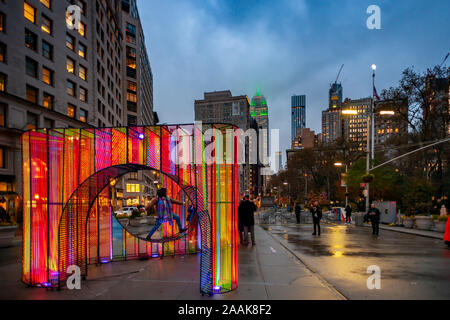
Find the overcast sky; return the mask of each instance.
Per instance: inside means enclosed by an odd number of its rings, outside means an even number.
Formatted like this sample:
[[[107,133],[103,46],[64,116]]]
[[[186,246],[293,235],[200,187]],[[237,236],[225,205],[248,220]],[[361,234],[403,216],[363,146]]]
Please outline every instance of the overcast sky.
[[[440,63],[450,50],[450,0],[327,0],[274,0],[270,1],[248,0],[138,0],[139,9],[154,77],[154,89],[155,107],[162,123],[191,123],[194,119],[194,100],[202,98],[205,91],[230,89],[234,95],[246,94],[251,99],[258,86],[267,99],[269,108],[270,127],[280,129],[280,142],[283,151],[290,146],[290,97],[295,94],[307,94],[307,127],[321,132],[321,111],[327,108],[329,86],[335,79],[341,65],[346,64],[340,78],[345,97],[360,98],[371,95],[371,63],[377,64],[377,87],[378,91],[396,84],[401,76],[401,70],[413,65],[418,71]],[[381,7],[381,30],[370,30],[366,27],[367,7],[373,4]]]

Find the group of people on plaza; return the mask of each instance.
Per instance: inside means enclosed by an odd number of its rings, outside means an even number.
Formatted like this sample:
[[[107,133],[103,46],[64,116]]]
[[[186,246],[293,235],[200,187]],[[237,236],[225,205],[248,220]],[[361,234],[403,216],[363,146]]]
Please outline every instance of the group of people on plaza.
[[[178,226],[180,233],[184,233],[187,229],[182,227],[180,217],[172,212],[172,204],[182,205],[186,204],[167,197],[167,189],[161,188],[157,193],[157,197],[150,202],[147,208],[155,207],[158,217],[157,222],[154,227],[147,236],[147,240],[151,240],[153,233],[166,221],[175,221]],[[254,215],[257,210],[256,204],[250,200],[250,195],[245,195],[239,205],[238,210],[238,225],[240,241],[241,245],[249,245],[249,232],[252,246],[256,246],[254,224],[255,226],[255,219]],[[364,222],[371,222],[373,235],[378,237],[381,217],[381,211],[372,203],[368,211],[364,217]],[[310,212],[312,216],[314,233],[313,231],[312,235],[316,236],[321,236],[321,228],[320,223],[323,215],[321,206],[319,201],[314,201],[310,207]],[[352,209],[350,205],[345,206],[345,219],[347,224],[351,224]],[[300,204],[296,203],[294,208],[297,224],[300,224],[300,217],[302,209]],[[1,222],[7,222],[8,218],[5,210],[0,206],[0,218]],[[445,242],[450,245],[450,223],[449,221],[444,238]],[[194,212],[190,212],[190,217],[192,216]],[[189,222],[192,219],[188,218]]]
[[[379,236],[379,227],[381,215],[380,211],[374,206],[376,205],[372,203],[365,217],[365,221],[371,222],[372,226],[373,235]],[[318,201],[314,201],[310,207],[310,212],[312,216],[313,222],[313,228],[314,230],[313,235],[317,235],[320,236],[321,234],[320,222],[322,218],[322,209]],[[352,209],[350,205],[345,206],[345,224],[351,224],[352,220]],[[302,209],[300,203],[297,202],[294,207],[297,224],[300,224],[300,217]]]

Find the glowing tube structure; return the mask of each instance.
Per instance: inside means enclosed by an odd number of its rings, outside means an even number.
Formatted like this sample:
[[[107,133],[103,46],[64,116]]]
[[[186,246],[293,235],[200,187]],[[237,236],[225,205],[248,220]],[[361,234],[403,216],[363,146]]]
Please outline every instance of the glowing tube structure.
[[[175,125],[74,129],[48,129],[28,131],[22,135],[23,189],[23,258],[22,281],[32,286],[51,287],[63,287],[68,276],[67,268],[73,265],[80,266],[83,277],[88,275],[88,265],[146,257],[150,258],[171,255],[201,253],[200,278],[200,290],[202,294],[224,293],[236,289],[238,284],[238,217],[237,208],[239,199],[238,146],[235,126],[222,124]],[[123,229],[112,213],[110,182],[124,175],[139,170],[153,170],[160,173],[160,185],[168,189],[169,197],[191,201],[198,215],[190,223],[187,235],[176,235],[175,224],[164,223],[163,228],[163,240],[159,242],[148,242],[135,237]],[[184,226],[189,225],[187,207],[176,208]]]

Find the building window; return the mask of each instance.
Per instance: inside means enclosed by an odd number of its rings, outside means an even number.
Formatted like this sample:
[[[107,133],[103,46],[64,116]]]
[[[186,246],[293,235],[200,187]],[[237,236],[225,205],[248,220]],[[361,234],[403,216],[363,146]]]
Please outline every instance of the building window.
[[[27,117],[26,130],[30,130],[37,129],[38,127],[38,115],[30,112],[27,112]]]
[[[75,114],[76,108],[74,105],[68,104],[67,115],[72,118],[75,118]]]
[[[40,0],[41,3],[46,7],[50,9],[52,8],[52,1],[50,0]]]
[[[68,34],[66,36],[66,47],[73,51],[74,51],[75,45],[75,38],[72,36]]]
[[[50,129],[55,127],[54,122],[54,120],[48,118],[44,118],[44,128],[48,128]]]
[[[2,73],[0,73],[0,91],[2,92],[6,92],[7,90],[7,75]]]
[[[136,93],[137,89],[137,86],[135,82],[131,81],[128,80],[127,83],[127,90],[131,92]]]
[[[88,94],[86,89],[81,87],[80,88],[80,100],[83,102],[87,103],[88,101]]]
[[[25,43],[26,47],[32,50],[37,51],[37,39],[38,41],[37,35],[27,29],[25,29]]]
[[[36,9],[32,6],[26,2],[24,2],[24,17],[28,20],[33,23],[36,23]]]
[[[135,93],[127,92],[127,101],[130,102],[136,103],[137,101],[137,97]]]
[[[6,29],[6,17],[4,13],[0,12],[0,32],[3,32],[4,33]]]
[[[136,172],[131,173],[129,175],[129,179],[132,180],[138,180],[138,173]]]
[[[5,159],[6,157],[5,152],[5,147],[1,146],[3,147],[0,147],[0,168],[6,168],[6,163]],[[0,191],[8,191],[8,187],[7,187],[3,185],[5,183],[2,183],[0,189]]]
[[[54,97],[51,95],[47,93],[44,93],[43,96],[43,106],[48,109],[53,109],[54,103]]]
[[[78,32],[81,36],[85,37],[86,35],[86,27],[84,23],[80,22],[79,23],[79,27]]]
[[[6,111],[7,107],[6,104],[0,103],[0,127],[5,128],[7,126],[6,119]]]
[[[76,97],[75,96],[76,89],[75,86],[76,86],[75,83],[69,80],[67,80],[67,86],[66,91],[68,95]]]
[[[42,15],[42,21],[41,30],[48,34],[52,34],[52,20],[47,17],[44,15]]]
[[[54,72],[51,70],[43,66],[42,71],[43,82],[49,85],[53,86],[54,84]]]
[[[38,102],[38,89],[28,85],[26,87],[26,100],[33,103],[37,104]]]
[[[137,124],[137,117],[133,115],[128,114],[127,116],[127,120],[128,126],[138,125]]]
[[[79,56],[85,59],[86,59],[87,49],[88,48],[84,45],[80,43],[79,42],[78,52]]]
[[[42,41],[42,55],[46,58],[50,60],[53,60],[53,46],[47,42],[43,40]]]
[[[79,76],[82,80],[86,81],[87,79],[87,69],[84,67],[80,65],[79,68]]]
[[[79,118],[81,122],[85,122],[86,124],[88,116],[88,112],[85,110],[80,108],[80,118]]]
[[[136,27],[133,25],[129,23],[127,23],[126,28],[126,40],[127,42],[135,45],[136,43]]]
[[[75,61],[72,59],[68,57],[67,56],[66,65],[67,72],[74,74],[75,72]]]
[[[37,78],[38,76],[38,63],[34,60],[30,58],[26,57],[26,74],[32,77]]]
[[[126,189],[128,193],[139,193],[140,191],[140,184],[127,184]]]
[[[7,59],[6,60],[7,56],[7,46],[3,43],[0,42],[0,62],[5,63],[6,63]]]

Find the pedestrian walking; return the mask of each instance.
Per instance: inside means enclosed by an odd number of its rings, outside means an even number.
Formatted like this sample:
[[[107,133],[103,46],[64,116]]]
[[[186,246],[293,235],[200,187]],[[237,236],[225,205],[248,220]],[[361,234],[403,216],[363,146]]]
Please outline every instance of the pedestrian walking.
[[[301,206],[297,201],[295,207],[295,212],[297,224],[300,224],[300,218],[301,210],[302,210]]]
[[[257,210],[257,208],[255,204],[251,201],[250,202],[250,198],[247,194],[244,198],[244,200],[240,205],[240,209],[242,213],[242,220],[244,227],[243,244],[245,245],[249,245],[248,236],[249,231],[251,233],[251,237],[252,245],[255,246],[256,244],[255,240],[254,227],[255,222],[254,219],[254,214]]]
[[[367,214],[369,219],[369,221],[371,221],[373,231],[373,235],[379,235],[379,228],[381,213],[378,208],[376,208],[374,203],[372,203],[369,210]]]
[[[320,206],[318,201],[315,201],[312,206],[310,210],[312,215],[314,227],[314,231],[312,235],[316,235],[320,236],[321,234],[320,222],[322,218],[322,210]]]
[[[352,209],[350,205],[347,205],[345,209],[346,217],[346,223],[349,224],[351,223],[351,219]]]

